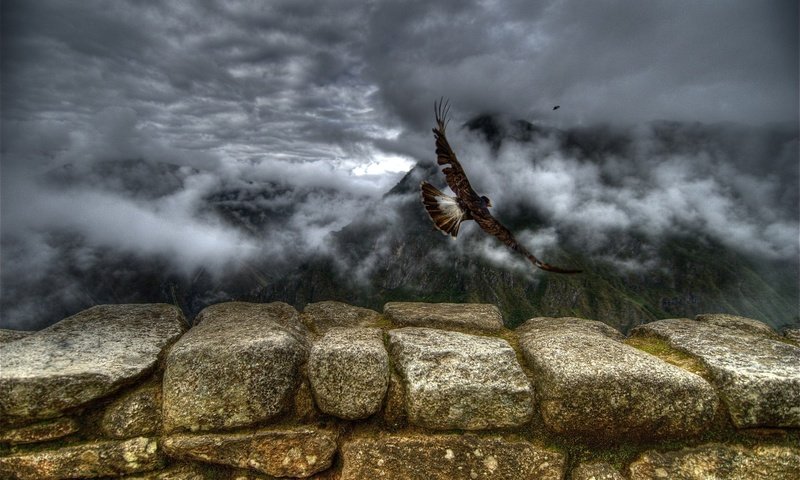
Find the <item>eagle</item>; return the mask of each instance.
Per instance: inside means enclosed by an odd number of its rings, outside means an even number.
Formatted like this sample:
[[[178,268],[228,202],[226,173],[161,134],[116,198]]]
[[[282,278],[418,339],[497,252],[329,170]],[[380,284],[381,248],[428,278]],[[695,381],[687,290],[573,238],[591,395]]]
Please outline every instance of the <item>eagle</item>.
[[[434,103],[436,125],[433,129],[438,164],[444,166],[442,171],[447,184],[456,195],[452,197],[443,193],[425,180],[421,184],[422,202],[435,227],[442,232],[455,238],[463,221],[474,220],[485,232],[496,237],[510,248],[526,257],[535,266],[546,271],[565,274],[580,273],[581,270],[564,269],[542,262],[517,241],[512,233],[488,212],[493,205],[488,197],[478,195],[471,186],[464,170],[459,162],[446,137],[445,132],[448,121],[449,104],[440,101]]]

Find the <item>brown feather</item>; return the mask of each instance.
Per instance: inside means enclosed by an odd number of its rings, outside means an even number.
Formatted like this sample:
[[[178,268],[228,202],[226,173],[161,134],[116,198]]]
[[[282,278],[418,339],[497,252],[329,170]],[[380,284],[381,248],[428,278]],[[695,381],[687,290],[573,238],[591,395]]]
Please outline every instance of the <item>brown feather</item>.
[[[460,206],[457,199],[444,194],[427,182],[422,182],[421,186],[422,200],[427,212],[432,220],[436,228],[445,234],[456,237],[463,220],[467,219],[464,211]]]
[[[445,134],[448,121],[449,103],[441,100],[434,103],[436,122],[433,132],[435,137],[435,150],[438,165],[448,165],[442,169],[448,187],[456,194],[456,198],[445,195],[427,182],[422,182],[421,186],[423,203],[436,228],[446,234],[456,237],[462,221],[472,219],[485,231],[497,238],[513,250],[525,256],[532,264],[540,269],[556,273],[580,273],[581,270],[564,269],[542,262],[518,242],[510,231],[491,215],[484,200],[472,188],[464,170],[450,146]]]

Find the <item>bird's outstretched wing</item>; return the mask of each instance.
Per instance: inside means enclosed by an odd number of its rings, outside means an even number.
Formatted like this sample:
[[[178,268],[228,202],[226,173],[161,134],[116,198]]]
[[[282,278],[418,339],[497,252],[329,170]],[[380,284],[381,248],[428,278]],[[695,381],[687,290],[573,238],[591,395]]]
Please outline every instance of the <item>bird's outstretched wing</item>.
[[[444,165],[443,171],[447,184],[457,197],[448,197],[424,182],[422,186],[422,198],[427,210],[438,229],[454,237],[458,234],[458,228],[463,220],[474,219],[484,231],[496,237],[513,250],[525,256],[538,268],[555,273],[580,273],[580,270],[571,270],[553,266],[539,260],[517,241],[510,231],[491,215],[487,207],[487,200],[479,196],[471,186],[464,170],[450,146],[445,134],[449,104],[441,99],[434,104],[436,123],[434,130],[437,160],[439,165]]]
[[[438,102],[434,102],[434,107],[436,119],[436,127],[433,128],[436,149],[437,161],[439,165],[448,165],[443,170],[446,182],[450,188],[462,201],[471,203],[481,199],[471,186],[464,170],[450,146],[445,134],[446,127],[448,122],[447,117],[449,110],[449,104],[441,100]]]
[[[503,225],[498,220],[494,218],[488,210],[484,208],[476,212],[472,212],[472,218],[484,231],[494,236],[503,242],[513,250],[523,255],[537,267],[550,272],[569,274],[583,272],[580,270],[565,269],[548,264],[541,261],[531,253],[523,246],[519,244],[513,234]]]

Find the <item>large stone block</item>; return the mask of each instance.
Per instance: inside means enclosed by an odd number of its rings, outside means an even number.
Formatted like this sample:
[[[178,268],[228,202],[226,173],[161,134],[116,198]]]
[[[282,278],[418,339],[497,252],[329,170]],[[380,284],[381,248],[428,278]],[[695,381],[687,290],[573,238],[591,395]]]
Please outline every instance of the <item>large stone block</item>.
[[[167,359],[163,385],[163,416],[164,428],[167,432],[183,429],[195,431],[244,426],[270,419],[281,413],[287,406],[299,379],[299,368],[306,359],[308,351],[306,332],[294,308],[284,303],[255,304],[238,302],[228,302],[207,307],[198,316],[196,324],[171,350]]]
[[[500,480],[519,480],[526,479],[549,480],[561,480],[565,475],[566,461],[564,454],[534,445],[526,441],[506,439],[497,437],[488,438],[471,435],[420,435],[404,436],[394,435],[375,438],[354,439],[345,443],[342,448],[342,467],[341,480],[384,479],[401,480],[443,480],[488,478]]]
[[[154,470],[163,465],[163,459],[155,439],[141,437],[123,441],[99,441],[47,450],[40,450],[0,457],[0,478],[23,480],[45,480],[78,479],[104,477],[116,477],[126,474]]]
[[[773,338],[773,339],[780,338],[780,334],[768,325],[760,321],[753,319],[736,315],[717,313],[707,313],[694,316],[697,321],[703,322],[739,331]]]
[[[739,428],[756,427],[800,427],[800,348],[760,333],[738,328],[725,327],[711,322],[686,319],[666,319],[639,326],[631,332],[631,336],[654,336],[667,342],[671,347],[697,357],[711,373],[711,381],[727,406],[734,424]]]
[[[126,438],[156,435],[160,432],[162,421],[162,388],[160,379],[155,379],[137,387],[118,398],[104,409],[99,425],[104,436],[112,438]]]
[[[527,423],[533,415],[532,389],[529,382],[517,360],[514,349],[503,339],[423,328],[407,327],[389,332],[391,355],[403,381],[408,419],[412,424],[435,429],[461,429],[472,430],[518,426]]]
[[[335,328],[328,331],[322,339],[314,344],[308,362],[308,377],[317,405],[322,412],[342,418],[353,420],[367,417],[376,413],[380,409],[388,387],[389,377],[389,359],[383,343],[383,331],[376,328]]]
[[[497,331],[501,330],[503,326],[503,317],[496,305],[485,304],[424,303],[420,302],[389,302],[384,305],[384,314],[397,325],[424,327],[443,329]]]
[[[601,440],[620,440],[635,437],[646,439],[688,436],[701,433],[713,421],[719,402],[711,385],[699,376],[664,362],[653,356],[622,343],[620,333],[599,322],[575,318],[533,318],[517,329],[521,349],[534,374],[534,380],[545,426],[553,432]]]
[[[337,435],[331,431],[302,427],[289,429],[261,430],[249,433],[213,434],[178,434],[164,438],[164,449],[167,454],[178,459],[199,461],[249,469],[279,477],[307,477],[330,467],[337,447],[336,441]]]
[[[6,429],[0,432],[0,443],[8,443],[13,445],[35,443],[50,441],[64,437],[79,431],[79,425],[74,419],[67,417],[62,417],[19,427]]]
[[[45,418],[58,416],[61,412],[107,395],[154,370],[162,352],[182,334],[185,328],[184,316],[176,307],[164,304],[139,305],[101,305],[81,312],[27,337],[0,346],[0,421],[14,417]]]
[[[668,452],[647,451],[629,466],[629,479],[636,480],[668,479],[673,480],[699,480],[714,479],[737,480],[783,480],[800,478],[800,448],[774,445],[763,445],[750,447],[739,445],[706,444],[698,447]]]
[[[313,332],[321,335],[331,328],[344,327],[373,327],[381,321],[381,315],[376,311],[335,301],[323,301],[306,305],[302,314],[302,320],[308,327]]]

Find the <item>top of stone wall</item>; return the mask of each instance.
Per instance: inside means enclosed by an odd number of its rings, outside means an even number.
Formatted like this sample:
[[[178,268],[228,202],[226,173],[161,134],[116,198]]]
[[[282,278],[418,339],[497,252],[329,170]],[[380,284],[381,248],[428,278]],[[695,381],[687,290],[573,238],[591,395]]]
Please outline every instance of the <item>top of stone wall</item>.
[[[392,475],[412,478],[682,478],[690,468],[714,478],[794,478],[800,476],[797,406],[800,402],[800,348],[754,319],[707,313],[695,319],[663,320],[639,327],[628,337],[600,322],[577,318],[533,318],[515,330],[504,329],[494,307],[407,303],[387,304],[387,315],[337,302],[310,304],[302,314],[283,302],[264,304],[231,302],[211,306],[200,314],[194,327],[171,345],[183,330],[181,313],[167,305],[107,306],[87,310],[54,326],[0,346],[0,405],[4,407],[0,430],[0,478],[82,478],[143,472],[137,478],[256,478],[278,476],[355,479]],[[698,445],[710,438],[747,439],[746,448],[733,443]],[[97,378],[114,377],[99,388]],[[652,442],[669,439],[668,447]],[[599,441],[604,451],[592,453]]]
[[[384,305],[384,314],[398,326],[412,326],[445,329],[459,329],[492,332],[500,331],[503,327],[503,317],[496,305],[475,303],[467,304],[410,302],[390,302]]]
[[[630,335],[641,337],[651,336],[664,340],[671,346],[700,360],[711,373],[711,380],[725,402],[734,423],[740,428],[755,427],[800,427],[800,348],[782,341],[773,332],[759,326],[755,320],[736,317],[731,328],[729,319],[709,317],[714,321],[701,321],[686,319],[666,319],[639,326],[632,331]]]
[[[56,416],[63,411],[107,395],[123,385],[140,377],[155,367],[163,350],[177,339],[185,329],[185,319],[178,308],[165,304],[139,304],[135,305],[101,305],[83,311],[47,328],[18,340],[0,346],[0,421],[13,417],[44,418]]]
[[[307,329],[300,321],[298,312],[290,305],[280,302],[265,304],[238,302],[228,302],[207,307],[198,315],[195,326],[174,345],[167,358],[164,379],[164,426],[167,431],[182,430],[209,430],[247,425],[272,418],[280,413],[286,406],[289,396],[296,385],[299,367],[307,358],[309,341]]]
[[[302,313],[301,318],[304,324],[313,332],[320,335],[332,328],[343,327],[369,327],[377,325],[381,319],[380,313],[370,309],[359,307],[336,301],[323,301],[306,305]]]

